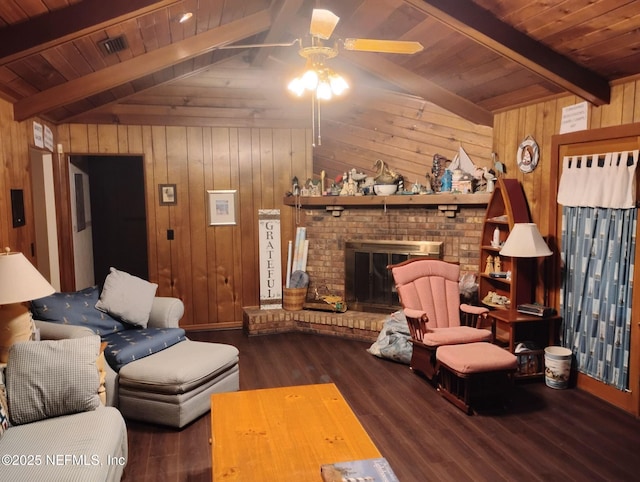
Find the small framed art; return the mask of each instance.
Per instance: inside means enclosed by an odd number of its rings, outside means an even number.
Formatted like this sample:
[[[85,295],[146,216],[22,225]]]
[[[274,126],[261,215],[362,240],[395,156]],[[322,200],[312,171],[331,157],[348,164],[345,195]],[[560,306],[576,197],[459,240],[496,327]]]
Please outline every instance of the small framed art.
[[[236,190],[207,190],[208,221],[208,225],[212,226],[219,225],[236,225]]]
[[[176,184],[159,184],[159,195],[160,205],[176,205],[177,201]]]

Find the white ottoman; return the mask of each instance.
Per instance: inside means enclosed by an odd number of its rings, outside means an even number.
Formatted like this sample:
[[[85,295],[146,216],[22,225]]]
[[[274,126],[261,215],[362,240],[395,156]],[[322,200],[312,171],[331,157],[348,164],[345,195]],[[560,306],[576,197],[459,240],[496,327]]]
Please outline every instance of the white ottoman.
[[[210,394],[222,392],[237,391],[239,387],[239,350],[231,345],[185,340],[155,354],[127,364],[118,373],[119,409],[125,418],[181,428],[210,410]]]

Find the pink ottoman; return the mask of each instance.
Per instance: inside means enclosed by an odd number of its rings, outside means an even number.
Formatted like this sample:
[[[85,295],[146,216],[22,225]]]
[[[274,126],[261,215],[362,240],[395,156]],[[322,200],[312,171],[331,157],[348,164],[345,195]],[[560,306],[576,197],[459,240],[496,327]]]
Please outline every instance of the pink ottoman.
[[[517,357],[499,346],[485,342],[439,346],[436,352],[436,359],[440,366],[438,385],[438,390],[441,395],[469,415],[476,410],[471,405],[501,400],[512,385],[513,375],[517,368]]]

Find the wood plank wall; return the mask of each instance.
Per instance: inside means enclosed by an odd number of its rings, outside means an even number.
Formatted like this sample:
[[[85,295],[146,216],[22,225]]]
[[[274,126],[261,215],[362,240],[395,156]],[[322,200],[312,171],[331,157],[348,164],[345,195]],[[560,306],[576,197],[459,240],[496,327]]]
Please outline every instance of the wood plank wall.
[[[35,232],[33,212],[32,191],[29,152],[31,148],[36,149],[33,140],[33,120],[18,123],[13,121],[13,109],[12,104],[0,99],[0,164],[1,168],[0,178],[0,250],[10,246],[12,251],[22,252],[32,263],[36,263],[35,257],[32,253],[32,245],[35,241]],[[23,189],[23,194],[25,213],[25,225],[14,228],[12,224],[12,214],[10,194],[11,189]],[[55,133],[55,127],[38,119],[34,119],[43,125],[48,125]]]
[[[476,125],[421,98],[380,89],[368,88],[355,92],[341,103],[329,104],[325,107],[322,126],[322,144],[314,150],[314,172],[317,176],[324,169],[329,180],[353,168],[370,175],[375,173],[373,166],[377,159],[383,159],[388,166],[404,177],[406,188],[410,188],[414,182],[426,184],[425,173],[431,173],[433,155],[439,154],[452,161],[461,145],[477,167],[492,167],[492,143],[493,131],[490,127]]]
[[[294,231],[293,209],[282,207],[282,197],[290,188],[290,181],[294,172],[310,176],[312,163],[309,132],[304,129],[271,129],[67,124],[58,127],[59,140],[65,147],[65,152],[76,154],[141,154],[144,160],[149,250],[149,279],[159,284],[158,295],[179,297],[185,302],[186,312],[181,324],[187,328],[236,326],[242,318],[242,306],[257,305],[259,301],[258,242],[257,235],[258,209],[281,209],[281,227],[283,243],[283,259],[286,260],[286,242]],[[238,208],[236,226],[207,226],[206,190],[237,190]],[[158,183],[176,183],[178,204],[174,206],[159,206]],[[167,229],[174,229],[175,241],[167,241]]]

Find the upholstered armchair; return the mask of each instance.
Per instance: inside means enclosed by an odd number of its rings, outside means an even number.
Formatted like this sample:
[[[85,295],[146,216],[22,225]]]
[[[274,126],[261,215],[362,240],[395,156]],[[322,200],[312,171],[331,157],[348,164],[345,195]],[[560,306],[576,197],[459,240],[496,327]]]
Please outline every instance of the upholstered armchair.
[[[399,298],[408,322],[413,350],[410,365],[411,369],[432,380],[437,373],[436,351],[439,346],[492,341],[492,330],[481,328],[487,319],[488,309],[460,303],[459,277],[460,273],[459,265],[436,259],[424,258],[413,258],[398,264],[388,266],[392,273]]]

